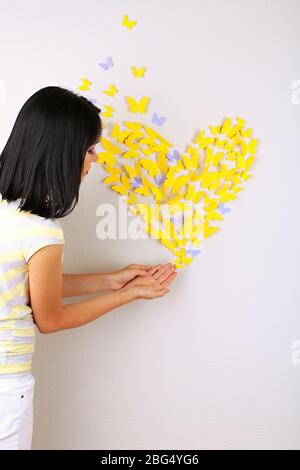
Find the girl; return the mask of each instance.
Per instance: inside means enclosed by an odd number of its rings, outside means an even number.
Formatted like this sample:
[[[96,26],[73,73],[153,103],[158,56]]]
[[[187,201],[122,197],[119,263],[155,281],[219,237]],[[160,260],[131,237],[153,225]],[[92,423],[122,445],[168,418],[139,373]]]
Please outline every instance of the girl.
[[[40,333],[50,333],[65,329],[78,327],[94,320],[120,306],[138,299],[152,299],[163,296],[169,291],[168,287],[176,276],[175,267],[170,264],[151,266],[133,264],[113,273],[62,274],[62,266],[64,243],[64,234],[58,219],[69,214],[78,202],[80,184],[89,171],[92,162],[98,161],[95,147],[102,133],[100,110],[85,98],[63,88],[51,86],[42,89],[31,96],[20,110],[10,136],[0,156],[0,449],[31,449],[33,422],[33,396],[35,380],[31,372],[32,357],[35,346],[35,324]],[[92,299],[62,306],[62,297],[85,295],[102,291],[109,292]]]

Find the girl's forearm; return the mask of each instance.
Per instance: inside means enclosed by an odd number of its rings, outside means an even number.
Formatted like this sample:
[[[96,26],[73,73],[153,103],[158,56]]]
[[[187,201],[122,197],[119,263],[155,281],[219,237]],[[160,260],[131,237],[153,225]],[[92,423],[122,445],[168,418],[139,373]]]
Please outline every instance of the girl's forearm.
[[[89,273],[87,274],[63,274],[62,293],[62,297],[69,297],[90,294],[103,291],[112,289],[112,273]]]
[[[104,314],[107,313],[116,308],[137,299],[138,297],[134,288],[125,288],[111,293],[105,294],[96,298],[62,306],[61,310],[58,315],[51,319],[51,322],[44,331],[46,333],[50,333],[62,330],[81,326],[95,320]]]

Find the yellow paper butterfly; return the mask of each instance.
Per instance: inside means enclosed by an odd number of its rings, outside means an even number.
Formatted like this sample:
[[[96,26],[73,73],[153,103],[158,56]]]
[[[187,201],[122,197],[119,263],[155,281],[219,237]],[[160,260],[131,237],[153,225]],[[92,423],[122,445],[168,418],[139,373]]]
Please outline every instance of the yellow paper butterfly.
[[[90,89],[91,81],[86,78],[81,78],[82,82],[82,83],[78,88],[81,90],[89,91]]]
[[[118,93],[118,89],[114,86],[116,85],[110,84],[109,86],[109,90],[104,90],[103,92],[109,96],[111,97],[116,96],[114,95]]]
[[[134,66],[131,67],[134,77],[138,78],[142,78],[144,76],[145,68],[146,67],[143,67],[139,68],[139,69]]]
[[[129,109],[130,112],[135,114],[138,113],[144,114],[146,113],[149,100],[149,97],[145,96],[143,97],[138,101],[137,101],[133,98],[129,96],[125,98],[127,98],[127,102]]]
[[[109,118],[113,117],[113,113],[115,110],[115,109],[107,105],[104,105],[105,110],[102,114],[103,117]]]
[[[129,20],[127,13],[123,18],[122,25],[126,27],[127,29],[131,30],[137,23],[137,21],[133,20]]]

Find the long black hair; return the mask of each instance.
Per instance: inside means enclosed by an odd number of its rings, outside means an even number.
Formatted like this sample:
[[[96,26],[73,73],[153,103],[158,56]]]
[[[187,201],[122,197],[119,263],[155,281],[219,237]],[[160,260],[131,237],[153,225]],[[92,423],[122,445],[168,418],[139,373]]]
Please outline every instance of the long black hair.
[[[48,86],[37,91],[25,102],[18,115],[8,140],[0,156],[0,191],[2,198],[9,202],[21,198],[19,209],[29,211],[45,218],[57,218],[64,217],[72,211],[78,202],[82,171],[85,155],[89,147],[95,144],[101,136],[102,130],[100,115],[101,110],[87,99],[67,89],[55,86]]]

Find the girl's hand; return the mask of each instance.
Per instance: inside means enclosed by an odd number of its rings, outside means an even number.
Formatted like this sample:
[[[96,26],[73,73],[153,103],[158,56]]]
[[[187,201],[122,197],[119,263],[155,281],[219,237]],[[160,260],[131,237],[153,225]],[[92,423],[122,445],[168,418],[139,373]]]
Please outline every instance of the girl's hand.
[[[160,283],[156,280],[150,276],[143,278],[143,282],[140,283],[135,280],[130,282],[124,287],[120,291],[130,291],[133,295],[133,299],[153,299],[159,297],[161,297],[166,294],[170,290],[166,287],[162,287]]]
[[[174,266],[170,263],[163,265],[157,265],[148,270],[148,276],[138,276],[134,279],[127,283],[123,289],[130,289],[134,291],[136,299],[153,299],[164,295],[169,292],[168,287],[172,281],[177,277],[177,273]]]
[[[113,290],[121,289],[126,284],[137,276],[141,278],[147,275],[149,275],[148,272],[152,267],[150,266],[139,264],[131,264],[120,270],[110,273],[110,288]]]
[[[177,274],[175,267],[172,263],[168,263],[163,265],[159,264],[152,267],[147,271],[147,277],[143,276],[138,276],[128,283],[126,284],[131,286],[138,285],[144,285],[146,279],[149,277],[156,281],[164,288],[169,286],[172,281],[176,278]]]
[[[164,296],[165,294],[169,292],[169,288],[162,288],[158,283],[157,285],[153,284],[154,285],[148,285],[150,286],[144,285],[137,286],[130,288],[135,290],[137,299],[144,299],[148,300],[153,299]]]

